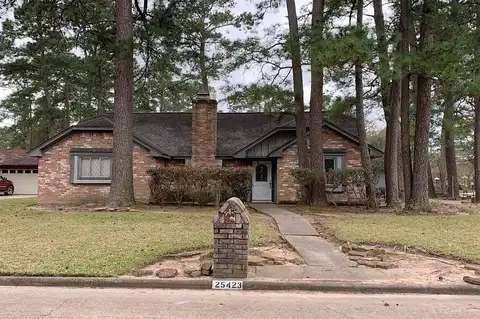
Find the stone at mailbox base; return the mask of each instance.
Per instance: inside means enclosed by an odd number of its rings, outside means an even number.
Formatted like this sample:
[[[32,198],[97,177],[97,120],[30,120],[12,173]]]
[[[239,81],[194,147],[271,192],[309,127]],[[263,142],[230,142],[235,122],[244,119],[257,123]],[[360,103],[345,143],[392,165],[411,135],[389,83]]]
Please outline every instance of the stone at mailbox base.
[[[248,271],[249,232],[250,220],[249,213],[242,201],[239,198],[233,197],[228,199],[218,212],[213,221],[214,236],[213,269],[213,278],[246,278]]]

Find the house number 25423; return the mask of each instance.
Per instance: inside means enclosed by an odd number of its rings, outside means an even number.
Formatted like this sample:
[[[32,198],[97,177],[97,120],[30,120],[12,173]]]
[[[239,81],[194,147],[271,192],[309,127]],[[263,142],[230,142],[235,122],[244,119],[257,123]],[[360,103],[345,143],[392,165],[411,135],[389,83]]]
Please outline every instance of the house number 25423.
[[[212,289],[243,289],[243,282],[241,281],[237,281],[217,280],[213,280],[212,283]]]

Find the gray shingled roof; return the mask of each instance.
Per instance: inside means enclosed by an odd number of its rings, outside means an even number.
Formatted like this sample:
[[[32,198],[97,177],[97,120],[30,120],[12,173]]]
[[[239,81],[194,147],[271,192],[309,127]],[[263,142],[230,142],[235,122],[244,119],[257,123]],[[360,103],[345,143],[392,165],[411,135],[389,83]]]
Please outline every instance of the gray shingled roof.
[[[241,113],[218,113],[217,128],[217,156],[228,157],[255,141],[260,139],[266,134],[278,128],[289,128],[294,129],[295,125],[294,116],[290,114]],[[134,133],[137,138],[172,157],[191,157],[191,132],[192,113],[181,112],[183,113],[134,113]],[[113,114],[109,113],[92,117],[79,122],[74,129],[113,129]],[[343,116],[326,122],[341,133],[356,139],[357,133],[355,119],[348,116]]]
[[[29,156],[28,152],[24,149],[15,148],[11,149],[0,149],[0,166],[38,166],[38,158],[33,157]]]

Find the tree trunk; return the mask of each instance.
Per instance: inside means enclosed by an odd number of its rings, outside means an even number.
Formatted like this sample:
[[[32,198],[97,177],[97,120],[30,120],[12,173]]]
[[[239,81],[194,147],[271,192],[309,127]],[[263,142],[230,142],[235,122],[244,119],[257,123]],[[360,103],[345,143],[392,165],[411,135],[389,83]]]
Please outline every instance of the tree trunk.
[[[86,100],[87,98],[87,110],[90,110],[91,108],[93,96],[93,88],[94,84],[93,77],[91,74],[91,72],[89,72],[88,78],[87,95]],[[98,110],[97,111],[98,113]]]
[[[148,0],[144,0],[143,7],[143,15],[146,16],[148,11],[148,2],[149,2]]]
[[[133,29],[132,2],[128,0],[116,0],[116,51],[115,64],[116,68],[114,86],[115,99],[114,104],[113,156],[112,174],[112,178],[110,190],[109,207],[113,208],[128,207],[135,203],[133,184],[133,170],[132,165],[133,143]]]
[[[445,145],[445,121],[442,121],[442,128],[440,140],[440,144],[439,166],[439,175],[441,187],[440,191],[443,197],[447,195],[447,191],[445,185],[447,185],[447,170],[446,166]]]
[[[376,197],[376,192],[373,171],[368,147],[365,120],[363,100],[363,70],[361,61],[357,60],[355,63],[355,79],[356,101],[356,119],[362,166],[365,172],[366,204],[367,208],[377,208]],[[357,23],[356,25],[358,29],[363,29],[363,0],[357,0]]]
[[[324,78],[323,67],[318,59],[318,42],[322,39],[323,27],[324,0],[313,0],[312,9],[312,37],[311,60],[311,85],[310,108],[310,160],[311,166],[317,173],[312,186],[312,205],[328,205],[325,186],[325,175],[324,160],[322,132],[323,120],[323,94]]]
[[[401,164],[403,160],[402,154],[401,143],[401,123],[399,122],[398,125],[398,129],[397,150],[397,160],[398,182],[399,202],[398,206],[401,206],[401,203],[404,198],[405,191],[404,186],[403,165]],[[398,105],[399,121],[402,120],[401,119],[400,114],[401,108],[400,110],[401,97],[400,95],[398,98]],[[400,86],[399,91],[400,89],[399,96],[401,92],[401,79],[399,83]]]
[[[390,93],[389,87],[390,81],[389,74],[388,45],[385,30],[385,25],[382,0],[373,0],[375,29],[377,38],[377,47],[379,58],[379,69],[377,74],[380,79],[380,87],[382,102],[386,123],[386,139],[384,160],[385,180],[388,206],[399,206],[398,181],[398,165],[396,165],[396,159],[397,140],[394,138],[398,137],[397,126],[391,128],[391,122],[392,112],[395,111],[388,102],[393,101],[389,95]]]
[[[306,123],[304,104],[304,102],[302,68],[300,47],[298,31],[298,23],[296,9],[295,0],[286,0],[288,14],[289,30],[290,51],[292,62],[293,81],[295,109],[296,132],[299,168],[309,168],[308,153]]]
[[[447,197],[450,199],[458,199],[459,197],[458,179],[457,170],[456,156],[454,136],[454,96],[451,92],[447,92],[445,100],[444,120],[445,134],[445,157],[446,161],[447,181]]]
[[[474,200],[476,203],[480,203],[480,92],[478,92],[474,97],[475,118],[474,123],[474,178],[475,196]],[[478,4],[476,8],[476,32],[480,38],[480,4]],[[477,47],[477,59],[480,59],[480,48]]]
[[[428,181],[429,163],[429,155],[428,151],[429,141],[429,130],[431,95],[431,81],[427,73],[421,68],[418,75],[417,103],[416,110],[415,132],[414,145],[414,165],[411,202],[409,204],[409,208],[413,210],[430,210],[429,199],[429,185]],[[425,0],[423,5],[420,29],[420,51],[425,51],[431,42],[431,28],[430,23],[435,5],[435,0]]]
[[[410,83],[409,68],[405,67],[403,71],[403,76],[401,80],[401,147],[403,171],[404,193],[404,202],[408,203],[411,196],[412,170],[411,147],[410,143],[411,139],[410,128]],[[409,54],[409,47],[410,29],[409,24],[410,0],[401,0],[401,6],[400,27],[402,34],[402,38],[401,49],[402,53],[406,55]]]
[[[32,126],[29,126],[28,131],[28,138],[26,147],[27,149],[31,149],[33,145],[33,139],[34,141]],[[28,119],[31,120],[33,116],[33,114],[32,103],[28,103]]]
[[[385,173],[387,189],[386,187],[387,195],[387,206],[392,207],[397,207],[401,206],[399,195],[398,178],[398,142],[400,139],[400,121],[399,123],[400,115],[400,80],[394,79],[391,86],[391,91],[389,95],[389,115],[387,121],[389,130],[388,131],[388,138],[386,141],[386,151],[389,152],[385,154],[386,168]]]
[[[388,59],[388,45],[385,30],[385,25],[382,0],[373,0],[374,14],[375,29],[377,38],[377,42],[379,58],[379,72],[381,96],[382,100],[382,104],[384,111],[388,111],[388,89],[390,80],[387,75],[389,70]]]
[[[205,92],[209,92],[209,86],[207,73],[206,66],[206,58],[205,43],[205,39],[202,31],[200,38],[199,63],[201,79],[202,83],[202,91]]]
[[[411,148],[410,119],[410,91],[409,87],[410,81],[408,74],[403,76],[401,83],[402,87],[401,92],[401,139],[402,167],[404,187],[404,202],[407,204],[411,197],[412,181],[412,163]]]
[[[430,160],[428,163],[428,193],[430,198],[436,198],[436,191],[434,185],[433,177]]]
[[[474,136],[474,176],[475,198],[475,202],[480,204],[480,93],[475,98],[475,113]],[[480,16],[480,14],[477,15]]]
[[[71,126],[70,125],[70,117],[71,103],[70,98],[71,100],[70,89],[69,84],[67,80],[65,80],[64,89],[64,113],[62,129],[66,129]]]
[[[51,138],[57,133],[56,128],[57,125],[56,120],[54,114],[54,106],[52,105],[52,101],[47,81],[45,81],[44,92],[45,103],[46,109],[45,113],[46,113],[47,122],[45,123],[49,123],[48,127],[47,128],[47,134],[48,138]]]
[[[447,178],[447,198],[452,199],[459,199],[459,193],[457,169],[455,145],[454,126],[454,111],[455,97],[452,91],[449,90],[450,84],[446,83],[445,105],[444,112],[444,118],[443,122],[445,130],[445,155]],[[457,24],[459,13],[459,0],[451,0],[451,5],[450,24]]]
[[[103,85],[99,88],[97,96],[97,114],[104,114],[105,112],[105,107],[104,103],[105,91]],[[99,63],[97,74],[99,83],[103,83],[103,77],[102,68],[100,64]]]

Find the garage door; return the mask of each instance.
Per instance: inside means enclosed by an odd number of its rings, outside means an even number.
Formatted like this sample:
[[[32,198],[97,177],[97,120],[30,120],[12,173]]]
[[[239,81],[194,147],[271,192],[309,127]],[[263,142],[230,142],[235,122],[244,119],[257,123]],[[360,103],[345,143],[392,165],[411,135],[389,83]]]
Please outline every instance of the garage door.
[[[2,170],[1,175],[12,181],[14,184],[15,190],[15,194],[22,195],[32,195],[37,194],[38,182],[38,170],[20,170],[12,169],[6,170]]]

